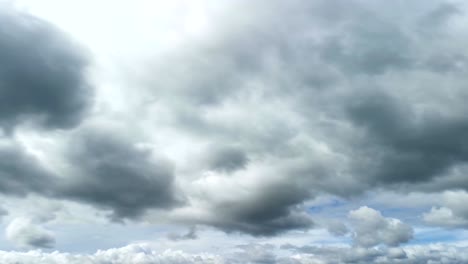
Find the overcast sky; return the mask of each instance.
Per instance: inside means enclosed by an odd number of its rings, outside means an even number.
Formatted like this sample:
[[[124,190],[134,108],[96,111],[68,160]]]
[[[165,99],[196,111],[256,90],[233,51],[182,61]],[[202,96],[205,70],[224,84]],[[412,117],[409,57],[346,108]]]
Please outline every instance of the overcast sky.
[[[468,263],[468,25],[468,3],[459,0],[43,0],[0,0],[0,230],[0,263],[93,264],[183,264],[201,263],[224,264],[445,263]]]

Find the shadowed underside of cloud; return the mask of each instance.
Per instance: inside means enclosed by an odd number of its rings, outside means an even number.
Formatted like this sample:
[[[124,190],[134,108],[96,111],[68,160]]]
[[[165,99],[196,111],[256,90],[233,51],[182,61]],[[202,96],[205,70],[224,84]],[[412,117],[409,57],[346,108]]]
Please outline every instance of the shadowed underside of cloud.
[[[154,159],[150,150],[139,149],[129,140],[123,137],[119,137],[115,131],[107,130],[99,130],[94,128],[88,131],[84,129],[72,137],[71,146],[67,155],[71,164],[80,164],[75,174],[65,180],[54,195],[61,197],[91,204],[106,209],[112,209],[112,218],[117,221],[126,218],[139,218],[147,209],[156,208],[168,209],[182,202],[177,196],[173,183],[174,179],[173,170],[169,162]]]

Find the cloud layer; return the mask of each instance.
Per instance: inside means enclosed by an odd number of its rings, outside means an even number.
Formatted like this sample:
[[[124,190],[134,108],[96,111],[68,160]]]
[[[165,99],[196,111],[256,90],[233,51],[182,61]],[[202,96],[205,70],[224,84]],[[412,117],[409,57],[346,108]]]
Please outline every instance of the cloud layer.
[[[240,246],[238,251],[226,256],[222,256],[214,254],[191,254],[180,251],[174,251],[168,250],[161,253],[156,252],[151,246],[143,244],[133,244],[124,247],[98,251],[94,254],[70,254],[57,252],[45,253],[40,251],[18,252],[0,252],[0,259],[4,264],[21,263],[28,264],[37,262],[50,264],[75,263],[97,264],[110,263],[120,264],[133,263],[159,263],[164,264],[187,263],[203,263],[222,264],[248,263],[257,264],[263,263],[274,264],[308,264],[312,263],[323,264],[346,263],[403,263],[407,264],[426,263],[461,263],[468,260],[468,256],[465,252],[466,248],[439,245],[419,246],[408,247],[403,249],[375,249],[353,248],[321,247],[313,247],[293,248],[285,246],[291,250],[287,256],[279,256],[274,252],[276,248],[270,245],[250,245]]]
[[[197,7],[174,4],[178,14],[188,14],[175,19],[173,28],[161,30],[153,10],[140,1],[117,4],[101,20],[119,13],[114,26],[127,41],[108,40],[96,27],[83,30],[93,38],[78,44],[73,38],[74,29],[79,31],[81,23],[54,24],[10,4],[3,4],[0,13],[0,194],[7,199],[29,199],[36,196],[58,206],[37,219],[10,206],[5,219],[7,240],[21,247],[53,247],[57,239],[48,226],[78,220],[64,213],[74,206],[88,212],[95,224],[158,225],[169,223],[191,229],[186,234],[170,233],[173,243],[199,239],[199,228],[215,228],[233,237],[245,235],[252,239],[272,239],[286,234],[324,228],[350,245],[346,247],[286,246],[287,256],[276,255],[277,245],[243,245],[236,247],[238,256],[199,255],[170,251],[163,253],[133,245],[86,255],[33,252],[25,253],[3,252],[0,258],[21,257],[26,263],[32,255],[48,261],[90,262],[192,263],[415,263],[427,261],[465,261],[462,250],[446,247],[400,246],[416,238],[418,226],[467,228],[468,211],[464,209],[468,188],[466,163],[468,159],[466,88],[468,65],[466,3],[439,0],[403,2],[399,1],[327,0],[259,1],[205,1]],[[378,208],[370,203],[391,191],[401,201],[387,201],[386,207],[399,206],[401,210]],[[324,197],[332,197],[343,204],[319,204]],[[137,35],[154,35],[157,41],[153,42]]]

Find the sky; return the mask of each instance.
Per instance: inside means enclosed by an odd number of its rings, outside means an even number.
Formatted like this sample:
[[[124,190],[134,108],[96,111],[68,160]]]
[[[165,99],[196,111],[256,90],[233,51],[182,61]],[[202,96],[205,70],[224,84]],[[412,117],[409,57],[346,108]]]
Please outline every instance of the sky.
[[[217,264],[468,263],[468,105],[468,4],[461,0],[171,0],[0,0],[0,263],[93,264]]]

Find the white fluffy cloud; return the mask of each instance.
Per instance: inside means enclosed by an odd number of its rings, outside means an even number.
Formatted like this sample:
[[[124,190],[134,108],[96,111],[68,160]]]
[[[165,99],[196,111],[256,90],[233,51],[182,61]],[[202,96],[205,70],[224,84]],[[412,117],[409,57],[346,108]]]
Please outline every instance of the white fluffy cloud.
[[[25,264],[41,263],[46,264],[105,264],[109,263],[116,264],[236,264],[244,263],[253,264],[299,264],[378,263],[384,264],[397,263],[408,264],[431,263],[465,263],[468,259],[466,248],[437,244],[421,246],[410,246],[402,248],[383,248],[379,249],[371,248],[329,247],[295,247],[287,244],[280,249],[270,245],[247,245],[239,246],[239,251],[224,255],[203,253],[199,254],[188,253],[181,251],[168,250],[158,253],[150,246],[146,244],[133,244],[124,247],[98,251],[93,254],[75,254],[55,252],[47,253],[40,251],[16,252],[0,251],[0,262],[6,264],[14,264],[18,263]],[[284,251],[279,255],[278,250]]]
[[[354,243],[359,246],[368,247],[372,247],[380,244],[384,244],[390,246],[398,246],[399,244],[407,242],[413,238],[413,231],[412,227],[394,218],[386,218],[378,211],[366,206],[364,206],[349,213],[349,218],[351,219],[354,230],[352,235]]]

